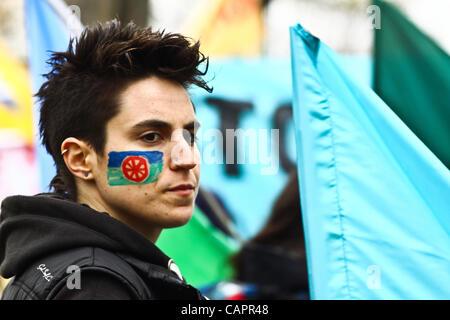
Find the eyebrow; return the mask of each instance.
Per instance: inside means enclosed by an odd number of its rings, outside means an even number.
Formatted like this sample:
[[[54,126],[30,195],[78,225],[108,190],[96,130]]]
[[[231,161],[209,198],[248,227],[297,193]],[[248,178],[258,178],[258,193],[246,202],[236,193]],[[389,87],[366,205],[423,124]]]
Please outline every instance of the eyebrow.
[[[138,131],[151,128],[157,128],[161,130],[172,130],[173,126],[169,123],[165,121],[161,120],[151,119],[153,120],[144,120],[134,125],[131,129],[131,131]],[[196,120],[188,123],[183,126],[183,129],[190,130],[198,129],[200,127],[200,123]]]

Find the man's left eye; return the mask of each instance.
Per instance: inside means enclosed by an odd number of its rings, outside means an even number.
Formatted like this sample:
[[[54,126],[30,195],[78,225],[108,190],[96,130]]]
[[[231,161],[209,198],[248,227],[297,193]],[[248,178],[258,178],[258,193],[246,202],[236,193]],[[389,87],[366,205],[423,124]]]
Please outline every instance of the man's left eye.
[[[145,135],[141,138],[146,142],[150,142],[151,143],[158,142],[161,138],[161,136],[157,133],[149,133]]]
[[[184,130],[183,133],[184,138],[190,145],[194,145],[197,141],[198,143],[198,136],[197,138],[196,133]]]

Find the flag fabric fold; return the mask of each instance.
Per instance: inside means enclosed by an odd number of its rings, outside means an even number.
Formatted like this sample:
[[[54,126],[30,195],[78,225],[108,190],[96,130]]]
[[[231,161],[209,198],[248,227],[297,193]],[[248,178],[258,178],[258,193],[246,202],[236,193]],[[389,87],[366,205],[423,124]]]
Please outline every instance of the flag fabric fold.
[[[450,299],[450,293],[450,226],[450,172],[379,97],[368,87],[360,85],[349,76],[337,54],[325,44],[305,30],[300,24],[290,28],[293,87],[293,105],[301,202],[306,244],[311,297],[315,299]]]

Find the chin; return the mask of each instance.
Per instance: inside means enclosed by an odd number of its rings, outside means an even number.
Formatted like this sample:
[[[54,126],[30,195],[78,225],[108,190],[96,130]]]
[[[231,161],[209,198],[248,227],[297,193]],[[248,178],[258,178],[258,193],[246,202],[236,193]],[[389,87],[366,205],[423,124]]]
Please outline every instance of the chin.
[[[166,215],[167,219],[164,222],[164,228],[171,228],[180,227],[188,223],[192,217],[193,213],[193,207],[178,207],[170,212]]]

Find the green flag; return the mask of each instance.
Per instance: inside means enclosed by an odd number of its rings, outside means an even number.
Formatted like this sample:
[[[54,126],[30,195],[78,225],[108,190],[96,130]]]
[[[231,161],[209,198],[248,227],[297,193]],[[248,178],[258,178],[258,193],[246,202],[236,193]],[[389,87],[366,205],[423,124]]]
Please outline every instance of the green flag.
[[[411,22],[394,6],[381,0],[375,0],[374,4],[379,6],[381,15],[381,28],[375,30],[374,89],[377,93],[403,121],[448,168],[450,168],[450,56]]]
[[[232,278],[233,274],[233,269],[229,262],[230,256],[237,251],[238,245],[233,239],[226,236],[220,231],[216,229],[201,210],[196,206],[193,215],[189,223],[182,227],[171,229],[164,229],[156,244],[163,252],[173,259],[180,269],[183,276],[189,284],[199,287],[209,285]]]

